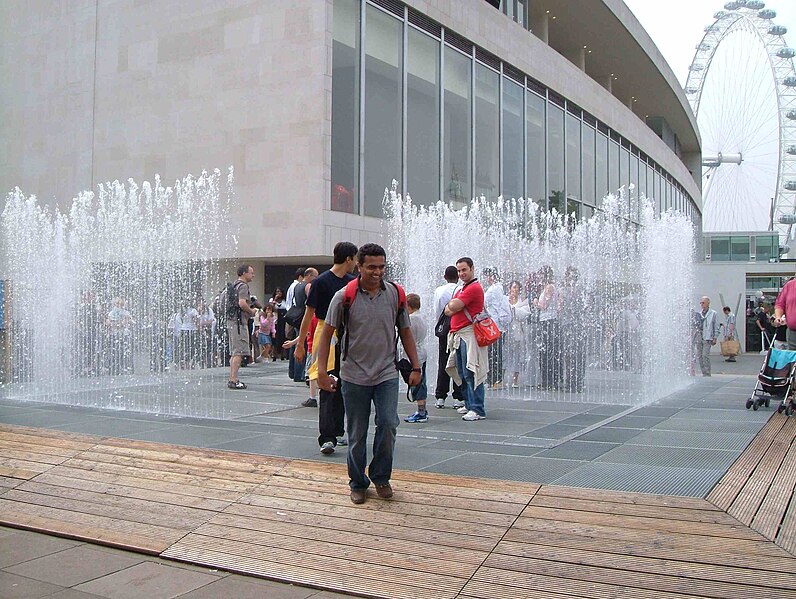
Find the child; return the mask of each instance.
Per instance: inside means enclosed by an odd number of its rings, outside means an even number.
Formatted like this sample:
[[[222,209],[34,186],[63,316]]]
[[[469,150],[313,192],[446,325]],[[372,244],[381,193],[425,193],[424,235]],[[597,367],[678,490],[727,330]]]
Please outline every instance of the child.
[[[276,318],[272,304],[268,304],[260,311],[259,320],[259,329],[258,338],[261,349],[260,359],[267,360],[271,355],[273,339],[276,333]]]
[[[418,312],[421,306],[419,295],[412,293],[406,295],[407,306],[410,317],[410,327],[416,344],[418,359],[422,364],[421,384],[411,388],[411,398],[417,405],[417,410],[412,414],[404,419],[407,423],[423,423],[428,421],[428,414],[426,409],[427,391],[426,366],[427,354],[425,346],[425,341],[427,333],[427,326],[425,321]]]

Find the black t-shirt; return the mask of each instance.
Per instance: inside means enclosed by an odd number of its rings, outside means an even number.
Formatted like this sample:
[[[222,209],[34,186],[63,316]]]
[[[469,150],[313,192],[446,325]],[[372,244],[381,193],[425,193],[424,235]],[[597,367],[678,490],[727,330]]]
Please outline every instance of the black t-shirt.
[[[320,275],[312,282],[309,294],[306,301],[306,305],[315,309],[315,315],[320,320],[325,320],[331,300],[335,293],[356,277],[348,273],[341,278],[336,276],[331,270],[327,270]]]
[[[758,327],[764,329],[768,334],[772,334],[774,332],[774,328],[767,313],[761,310],[757,315]]]

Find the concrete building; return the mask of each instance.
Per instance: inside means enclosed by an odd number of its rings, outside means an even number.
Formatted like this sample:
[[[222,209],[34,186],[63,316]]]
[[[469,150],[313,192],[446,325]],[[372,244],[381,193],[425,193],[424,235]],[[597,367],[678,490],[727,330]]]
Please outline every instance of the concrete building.
[[[695,120],[677,80],[644,29],[620,0],[163,0],[9,0],[0,4],[0,186],[63,202],[107,179],[149,179],[158,173],[167,181],[209,168],[235,166],[240,255],[265,268],[268,289],[290,281],[289,265],[327,262],[338,239],[361,243],[381,236],[381,195],[393,179],[418,202],[462,202],[475,195],[529,197],[585,217],[599,209],[601,196],[624,185],[655,198],[658,209],[679,208],[701,225],[701,149]]]

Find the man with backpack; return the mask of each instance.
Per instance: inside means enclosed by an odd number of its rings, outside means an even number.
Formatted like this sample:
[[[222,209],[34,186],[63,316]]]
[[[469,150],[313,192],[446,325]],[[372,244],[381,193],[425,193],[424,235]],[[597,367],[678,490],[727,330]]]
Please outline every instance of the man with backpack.
[[[238,380],[238,373],[242,360],[242,356],[250,356],[249,331],[249,318],[255,314],[255,310],[250,306],[251,293],[249,286],[254,277],[254,267],[248,264],[244,264],[237,269],[238,279],[227,286],[224,311],[230,356],[230,374],[227,388],[239,390],[248,388],[245,384]]]
[[[341,347],[340,382],[330,377],[326,369],[318,369],[318,381],[320,388],[330,393],[341,387],[346,417],[349,446],[347,459],[351,502],[355,504],[364,503],[371,481],[375,484],[377,495],[384,500],[393,496],[390,482],[397,425],[398,381],[396,363],[396,327],[412,369],[408,383],[412,387],[420,383],[422,370],[411,329],[404,292],[396,283],[385,284],[383,279],[386,266],[386,253],[380,245],[369,243],[359,248],[357,258],[360,276],[335,293],[330,303],[318,345],[318,362],[324,365],[329,358],[331,337],[337,332],[339,338],[337,346]],[[375,406],[375,436],[372,459],[366,476],[367,440],[371,403]]]

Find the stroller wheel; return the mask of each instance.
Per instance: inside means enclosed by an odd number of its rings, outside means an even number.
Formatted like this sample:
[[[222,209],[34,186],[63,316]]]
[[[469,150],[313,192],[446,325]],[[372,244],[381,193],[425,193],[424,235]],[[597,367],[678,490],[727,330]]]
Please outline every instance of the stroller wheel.
[[[783,402],[783,404],[780,404],[777,409],[777,412],[781,414],[781,413],[785,411],[786,407]]]
[[[766,397],[765,400],[765,407],[770,407],[771,398],[770,397]]]
[[[758,400],[754,400],[752,408],[754,411],[758,411],[760,404]]]
[[[745,406],[747,410],[751,408],[752,406],[753,401],[750,397],[750,399],[747,399]]]

